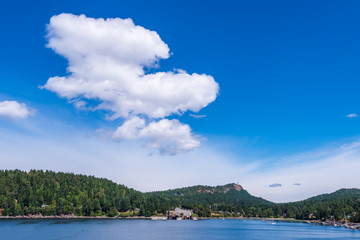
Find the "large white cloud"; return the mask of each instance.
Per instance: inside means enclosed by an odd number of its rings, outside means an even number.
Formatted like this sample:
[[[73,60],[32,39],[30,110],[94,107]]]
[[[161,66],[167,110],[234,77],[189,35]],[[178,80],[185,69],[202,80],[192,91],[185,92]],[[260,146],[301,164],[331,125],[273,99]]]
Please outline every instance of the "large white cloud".
[[[129,119],[134,116],[141,116],[151,120],[162,118],[175,114],[181,114],[189,110],[196,112],[215,100],[219,91],[219,87],[212,76],[204,74],[188,74],[184,70],[165,72],[145,73],[144,68],[150,69],[157,66],[158,61],[169,57],[169,49],[156,32],[135,25],[131,19],[100,19],[89,18],[84,15],[61,14],[52,17],[47,27],[48,47],[64,57],[69,61],[68,76],[57,76],[49,78],[43,88],[50,90],[67,99],[77,107],[95,110],[101,109],[108,110],[111,114],[110,119],[122,118]],[[178,147],[180,152],[187,147],[188,136],[197,142],[189,133],[184,141],[186,145]],[[190,128],[177,122],[179,126]],[[148,146],[157,147],[149,142]],[[160,125],[161,121],[153,124]],[[176,121],[170,121],[173,125]]]
[[[48,47],[68,59],[69,63],[68,71],[71,75],[64,77],[51,77],[44,87],[70,100],[83,99],[93,99],[101,101],[96,108],[109,110],[114,113],[114,117],[127,117],[131,114],[144,114],[152,118],[162,118],[175,113],[181,113],[189,110],[198,111],[216,99],[219,87],[211,76],[204,74],[189,74],[184,71],[176,72],[159,72],[151,74],[145,74],[144,67],[152,68],[159,59],[165,59],[169,57],[169,48],[160,38],[157,33],[135,25],[131,19],[97,19],[89,18],[83,15],[77,16],[70,14],[62,14],[52,17],[48,26]]]
[[[175,154],[189,151],[200,146],[201,144],[197,137],[192,135],[189,125],[181,124],[178,120],[174,119],[173,120],[163,119],[157,122],[152,122],[146,125],[145,120],[137,117],[133,117],[127,121],[114,132],[113,138],[119,140],[126,139],[130,140],[139,139],[148,139],[146,146],[157,149],[159,150],[161,154],[175,155]]]
[[[27,104],[16,102],[18,101],[1,101],[0,104],[0,115],[1,117],[20,118],[22,119],[27,117],[32,114],[32,111],[25,105]]]

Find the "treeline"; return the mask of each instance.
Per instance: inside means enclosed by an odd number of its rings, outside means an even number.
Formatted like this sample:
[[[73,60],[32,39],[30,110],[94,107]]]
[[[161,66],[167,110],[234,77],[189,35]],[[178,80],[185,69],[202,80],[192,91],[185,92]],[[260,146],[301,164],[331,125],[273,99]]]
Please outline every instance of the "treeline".
[[[251,195],[239,185],[235,184],[214,187],[204,186],[196,186],[164,191],[145,193],[140,192],[115,183],[107,179],[70,173],[35,170],[28,172],[17,170],[0,170],[0,205],[1,215],[6,216],[31,215],[40,214],[45,215],[64,215],[73,214],[79,216],[115,216],[119,214],[123,216],[146,216],[166,214],[168,210],[179,207],[193,210],[198,216],[203,217],[217,216],[222,217],[236,217],[240,216],[249,217],[289,217],[299,219],[328,219],[341,220],[345,218],[354,222],[360,222],[360,189],[343,189],[331,194],[325,194],[302,201],[282,204],[276,204]]]
[[[117,215],[118,211],[125,211],[131,208],[139,208],[144,209],[145,199],[142,193],[115,183],[106,179],[70,173],[56,173],[51,171],[33,170],[27,173],[19,170],[0,170],[0,204],[1,214],[9,216],[37,214],[48,215],[74,214],[81,216],[91,216],[104,215],[113,216]],[[145,214],[141,212],[138,214]]]
[[[339,221],[347,219],[352,222],[360,222],[360,189],[342,189],[330,194],[324,194],[301,201],[289,203],[279,204],[275,205],[288,217],[292,217],[298,219],[331,219]]]

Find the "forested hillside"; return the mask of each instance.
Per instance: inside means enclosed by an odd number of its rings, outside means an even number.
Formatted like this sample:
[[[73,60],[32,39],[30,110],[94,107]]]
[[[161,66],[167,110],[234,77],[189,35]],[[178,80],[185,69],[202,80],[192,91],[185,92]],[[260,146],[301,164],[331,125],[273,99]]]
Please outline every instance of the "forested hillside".
[[[255,216],[258,212],[263,211],[271,207],[274,204],[261,198],[255,197],[251,195],[238,184],[228,184],[226,185],[213,187],[209,186],[195,186],[157,192],[147,193],[147,195],[160,200],[160,202],[165,202],[169,205],[182,206],[182,207],[195,210],[200,216],[210,216],[210,211],[215,212],[228,212],[227,216],[233,215],[231,216],[244,215]]]
[[[200,216],[210,216],[210,211],[235,211],[253,215],[254,207],[258,207],[264,205],[269,206],[271,203],[260,198],[253,197],[239,185],[233,184],[218,187],[198,186],[160,192],[142,193],[118,184],[106,179],[70,173],[57,173],[50,171],[34,170],[27,172],[16,170],[0,170],[0,209],[2,209],[2,215],[7,215],[11,216],[36,214],[49,215],[74,214],[84,216],[99,216],[103,215],[114,216],[121,212],[129,212],[123,216],[131,215],[150,216],[154,214],[165,214],[170,209],[177,207],[181,207],[191,209]]]
[[[277,204],[268,201],[251,195],[238,184],[230,184],[215,187],[207,186],[195,186],[163,191],[144,193],[123,186],[106,179],[70,173],[34,170],[28,172],[17,170],[0,170],[0,214],[4,216],[33,215],[37,214],[48,215],[68,215],[73,214],[79,216],[117,216],[148,216],[161,214],[165,215],[167,211],[176,207],[191,209],[200,217],[218,216],[223,217],[288,217],[300,219],[330,219],[341,220],[346,219],[355,222],[360,222],[360,189],[342,189],[330,194],[324,194],[302,201],[289,203]]]
[[[282,213],[289,217],[300,219],[331,219],[342,220],[345,216],[349,220],[353,222],[360,222],[360,189],[342,189],[330,194],[324,194],[313,197],[303,201],[281,204],[277,204],[276,208],[281,209]]]
[[[33,170],[27,173],[19,170],[10,171],[6,170],[0,172],[0,207],[2,210],[2,215],[11,215],[9,216],[34,214],[51,215],[70,214],[90,216],[106,214],[110,216],[115,216],[119,210],[126,210],[132,207],[141,207],[144,202],[144,197],[142,193],[115,183],[106,179],[70,173],[57,173],[50,171],[41,171]]]

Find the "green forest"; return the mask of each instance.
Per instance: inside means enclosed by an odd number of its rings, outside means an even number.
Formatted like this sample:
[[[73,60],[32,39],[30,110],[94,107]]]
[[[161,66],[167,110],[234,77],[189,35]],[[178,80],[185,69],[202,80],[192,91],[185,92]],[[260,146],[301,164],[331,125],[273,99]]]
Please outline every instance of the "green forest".
[[[195,214],[201,217],[281,217],[301,219],[318,219],[323,220],[328,219],[341,220],[346,219],[353,222],[360,222],[360,189],[342,189],[330,194],[324,194],[302,201],[277,204],[251,195],[238,184],[230,184],[215,187],[207,186],[196,186],[156,192],[143,193],[103,178],[70,173],[36,170],[32,170],[28,172],[17,170],[0,170],[0,211],[2,216],[12,216],[35,215],[40,214],[44,216],[60,215],[125,217],[130,216],[141,216],[166,215],[169,210],[179,207],[193,210]]]

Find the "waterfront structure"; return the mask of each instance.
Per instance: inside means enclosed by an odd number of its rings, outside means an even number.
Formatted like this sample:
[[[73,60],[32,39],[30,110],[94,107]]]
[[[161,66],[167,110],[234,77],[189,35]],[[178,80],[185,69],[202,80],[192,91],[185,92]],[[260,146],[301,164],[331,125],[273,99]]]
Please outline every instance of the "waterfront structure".
[[[175,210],[173,211],[169,211],[169,214],[168,219],[191,219],[191,216],[193,212],[192,210],[187,210],[179,208],[175,208]]]

